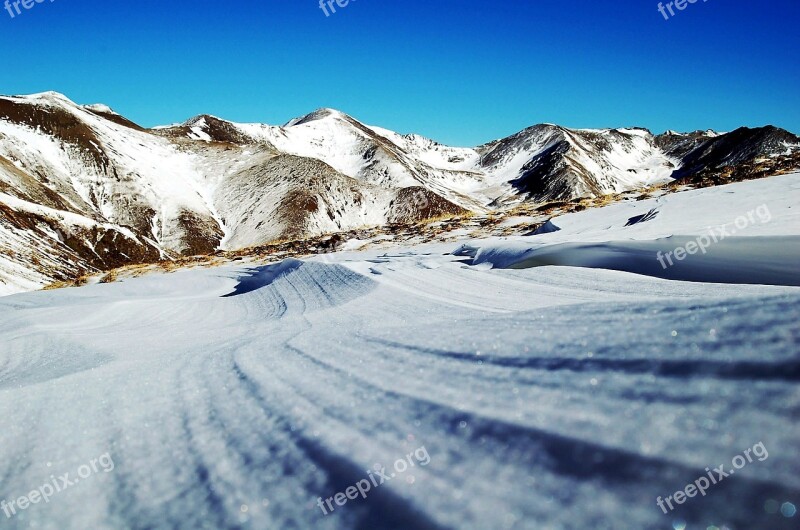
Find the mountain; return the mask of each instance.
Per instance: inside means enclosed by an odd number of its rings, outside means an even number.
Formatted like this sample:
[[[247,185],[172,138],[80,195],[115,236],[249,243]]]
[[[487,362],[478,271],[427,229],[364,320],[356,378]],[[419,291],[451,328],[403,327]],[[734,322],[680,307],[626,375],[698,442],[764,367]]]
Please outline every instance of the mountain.
[[[439,216],[504,207],[526,200],[539,201],[601,195],[668,181],[703,170],[784,154],[800,146],[799,138],[778,128],[740,129],[728,134],[705,133],[653,135],[645,129],[574,130],[547,124],[534,126],[507,138],[473,148],[449,147],[417,135],[402,135],[382,128],[368,126],[337,110],[321,109],[280,126],[234,123],[205,114],[178,125],[145,129],[103,105],[78,105],[59,93],[50,92],[25,96],[0,97],[0,295],[35,288],[50,282],[121,265],[254,246],[280,239],[291,239],[390,223],[406,223]]]
[[[581,196],[597,196],[666,181],[680,164],[680,160],[667,155],[656,146],[654,136],[646,129],[572,130],[560,126],[544,124],[531,127],[511,137],[480,147],[482,164],[487,173],[504,175],[503,180],[512,184],[514,192],[535,200],[569,199]]]
[[[663,150],[681,158],[681,165],[671,177],[680,178],[711,168],[718,168],[751,162],[760,158],[789,153],[797,148],[798,137],[784,130],[771,126],[754,129],[740,128],[730,133],[722,135],[707,132],[684,135],[672,133],[657,137],[656,142]]]

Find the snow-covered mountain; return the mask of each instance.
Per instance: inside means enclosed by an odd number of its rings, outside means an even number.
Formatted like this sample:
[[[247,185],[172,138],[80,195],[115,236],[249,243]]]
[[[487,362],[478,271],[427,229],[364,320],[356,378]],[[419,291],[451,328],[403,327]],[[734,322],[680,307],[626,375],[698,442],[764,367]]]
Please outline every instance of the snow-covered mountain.
[[[611,193],[664,181],[699,170],[778,154],[800,146],[800,138],[776,128],[742,129],[726,135],[707,133],[654,135],[643,129],[573,130],[553,125],[538,125],[507,138],[474,148],[449,147],[416,135],[405,135],[366,125],[336,110],[322,109],[281,126],[232,123],[206,114],[174,126],[144,129],[104,105],[79,105],[60,94],[51,92],[26,96],[0,97],[0,294],[34,288],[55,280],[124,264],[259,245],[275,239],[288,239],[373,225],[412,221],[470,210],[476,211],[526,200],[548,200]]]

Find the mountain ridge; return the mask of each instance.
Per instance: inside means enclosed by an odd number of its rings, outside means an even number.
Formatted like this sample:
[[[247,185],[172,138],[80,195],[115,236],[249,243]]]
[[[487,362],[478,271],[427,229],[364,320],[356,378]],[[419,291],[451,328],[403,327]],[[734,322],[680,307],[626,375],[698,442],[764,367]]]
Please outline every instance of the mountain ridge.
[[[601,129],[571,129],[552,124],[537,124],[514,134],[473,148],[451,147],[417,134],[404,134],[365,124],[338,110],[323,107],[280,126],[233,122],[205,113],[177,125],[144,128],[103,104],[81,105],[54,91],[24,96],[0,96],[0,291],[11,292],[131,262],[170,258],[261,245],[273,240],[305,237],[391,223],[413,223],[427,218],[504,208],[528,201],[540,202],[598,196],[653,185],[705,171],[798,151],[800,138],[773,126],[755,129],[741,128],[726,134],[704,131],[655,135],[643,128]]]

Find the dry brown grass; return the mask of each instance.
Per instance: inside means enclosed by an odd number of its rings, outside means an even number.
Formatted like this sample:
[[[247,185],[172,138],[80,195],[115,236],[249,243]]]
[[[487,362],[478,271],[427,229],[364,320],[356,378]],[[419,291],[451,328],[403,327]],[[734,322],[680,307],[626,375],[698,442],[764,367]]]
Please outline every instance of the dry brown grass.
[[[53,282],[43,287],[42,290],[52,290],[73,287],[79,287],[87,284],[92,276],[93,275],[85,274],[73,279]]]
[[[457,214],[449,213],[442,214],[435,216],[426,218],[416,222],[412,226],[425,226],[441,222],[459,221],[473,218],[476,214],[473,212],[469,212],[465,211]]]

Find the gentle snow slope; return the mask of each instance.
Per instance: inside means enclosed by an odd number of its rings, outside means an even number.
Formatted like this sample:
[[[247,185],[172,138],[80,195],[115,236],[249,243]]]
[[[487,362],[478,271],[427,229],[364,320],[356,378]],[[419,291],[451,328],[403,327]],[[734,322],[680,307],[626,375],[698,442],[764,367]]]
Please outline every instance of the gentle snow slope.
[[[487,264],[500,268],[524,268],[545,265],[561,265],[613,269],[672,279],[737,283],[800,285],[800,209],[800,173],[685,192],[642,201],[631,201],[551,219],[534,237],[522,237],[474,246],[469,244],[458,250],[457,254],[473,257],[472,265]]]

